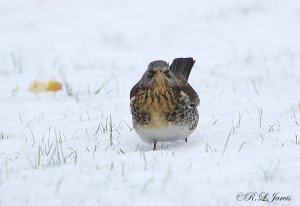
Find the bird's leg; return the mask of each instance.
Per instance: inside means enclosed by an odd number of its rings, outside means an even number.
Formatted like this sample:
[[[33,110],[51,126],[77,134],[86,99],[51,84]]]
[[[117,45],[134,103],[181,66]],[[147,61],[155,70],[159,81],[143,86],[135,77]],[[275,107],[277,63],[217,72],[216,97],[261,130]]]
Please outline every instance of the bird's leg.
[[[155,140],[153,150],[154,152],[156,150],[156,146],[157,142]]]
[[[187,143],[187,138],[185,138],[185,142]]]

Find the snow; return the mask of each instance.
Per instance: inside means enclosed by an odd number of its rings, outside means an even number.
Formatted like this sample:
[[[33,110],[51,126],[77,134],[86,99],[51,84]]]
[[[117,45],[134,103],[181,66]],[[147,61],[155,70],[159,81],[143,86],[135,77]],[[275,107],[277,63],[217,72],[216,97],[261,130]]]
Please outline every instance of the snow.
[[[240,1],[236,0],[213,1],[153,1],[145,2],[134,0],[97,1],[69,0],[0,0],[0,206],[25,205],[234,205],[264,205],[268,203],[257,201],[236,201],[236,195],[240,192],[265,192],[271,195],[279,191],[281,196],[291,196],[292,201],[274,201],[268,205],[299,205],[300,167],[300,125],[300,111],[299,107],[300,93],[300,29],[299,0]],[[150,61],[160,59],[171,62],[175,57],[195,57],[196,62],[189,81],[200,97],[199,124],[187,143],[183,141],[158,144],[158,151],[152,151],[152,145],[143,142],[132,129],[129,93],[131,88],[141,77]],[[43,93],[36,95],[29,92],[28,87],[33,80],[44,80],[55,79],[64,83],[64,90],[56,93]]]

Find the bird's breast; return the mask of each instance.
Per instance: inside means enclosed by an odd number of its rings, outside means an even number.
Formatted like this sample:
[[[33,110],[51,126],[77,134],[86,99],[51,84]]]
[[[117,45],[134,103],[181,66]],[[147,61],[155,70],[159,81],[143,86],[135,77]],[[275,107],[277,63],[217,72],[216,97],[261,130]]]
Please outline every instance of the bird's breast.
[[[164,86],[166,85],[160,84],[158,84],[140,93],[136,103],[138,105],[140,105],[140,109],[146,113],[149,114],[149,118],[148,123],[142,126],[146,127],[155,128],[163,127],[169,124],[169,123],[166,118],[166,114],[172,113],[176,106],[175,95],[171,88]]]

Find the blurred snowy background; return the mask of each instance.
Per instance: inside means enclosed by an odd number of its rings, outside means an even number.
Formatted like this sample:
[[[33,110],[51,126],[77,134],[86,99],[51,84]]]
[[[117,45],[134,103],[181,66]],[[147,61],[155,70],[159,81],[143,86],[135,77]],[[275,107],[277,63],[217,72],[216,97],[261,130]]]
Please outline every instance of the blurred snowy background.
[[[299,0],[238,0],[210,1],[198,0],[182,1],[92,0],[88,1],[78,0],[0,0],[0,206],[23,205],[221,205],[250,205],[267,204],[259,201],[238,202],[235,196],[240,192],[266,192],[272,194],[280,191],[279,196],[291,196],[292,201],[274,201],[269,205],[299,205],[300,167],[300,113],[298,104],[300,99],[300,4]],[[132,128],[129,104],[129,93],[131,88],[140,78],[150,61],[160,59],[170,62],[175,58],[192,56],[196,62],[189,81],[201,98],[199,126],[187,143],[181,142],[158,144],[159,151],[152,152],[152,146],[142,142]],[[63,92],[34,94],[28,91],[28,87],[33,80],[44,80],[55,79],[64,83]]]

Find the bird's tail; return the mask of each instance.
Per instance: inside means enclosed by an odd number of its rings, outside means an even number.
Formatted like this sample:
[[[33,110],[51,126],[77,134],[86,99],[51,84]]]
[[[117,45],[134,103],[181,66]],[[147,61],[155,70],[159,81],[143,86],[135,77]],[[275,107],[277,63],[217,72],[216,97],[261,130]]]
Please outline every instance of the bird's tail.
[[[190,73],[195,62],[196,61],[192,59],[194,58],[188,57],[190,58],[178,58],[174,59],[169,69],[172,73],[181,75],[181,77],[187,81],[189,77]]]

